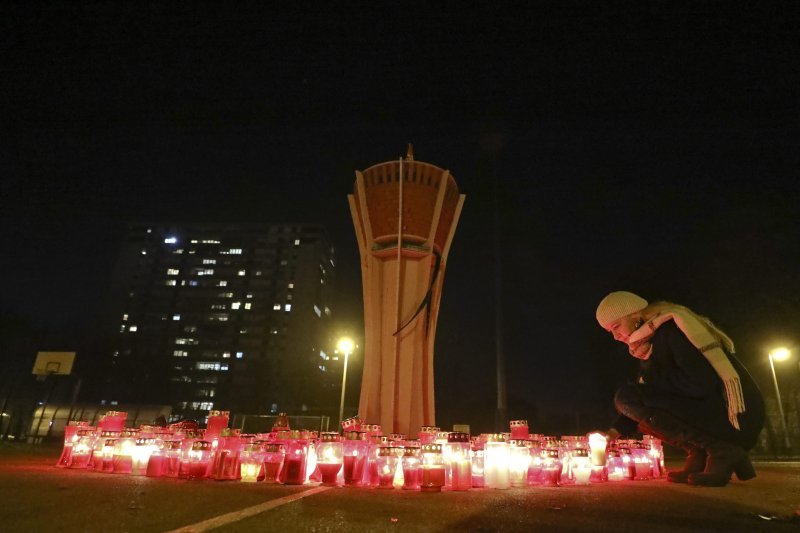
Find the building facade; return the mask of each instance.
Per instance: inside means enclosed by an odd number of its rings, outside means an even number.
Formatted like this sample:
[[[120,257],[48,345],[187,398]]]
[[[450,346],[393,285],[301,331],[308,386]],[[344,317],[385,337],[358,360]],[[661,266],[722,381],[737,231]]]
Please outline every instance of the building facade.
[[[330,332],[332,312],[331,298],[336,268],[334,250],[323,227],[304,224],[248,225],[201,224],[131,225],[115,272],[112,316],[117,317],[103,397],[107,403],[164,403],[172,406],[174,418],[203,418],[211,408],[241,413],[265,413],[284,411],[300,414],[328,414],[335,412],[341,372],[331,356],[333,341]]]

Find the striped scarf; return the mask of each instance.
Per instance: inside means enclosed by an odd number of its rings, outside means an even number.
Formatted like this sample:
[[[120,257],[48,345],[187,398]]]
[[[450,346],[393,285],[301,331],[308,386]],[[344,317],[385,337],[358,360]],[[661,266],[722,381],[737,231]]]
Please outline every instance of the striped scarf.
[[[740,377],[729,360],[726,352],[735,353],[734,345],[731,339],[706,318],[697,315],[686,307],[665,303],[653,305],[657,312],[629,336],[628,345],[630,354],[638,359],[647,360],[652,353],[651,339],[659,327],[672,319],[679,328],[708,361],[719,376],[725,386],[726,400],[729,421],[733,427],[739,430],[738,414],[745,412],[744,400]]]

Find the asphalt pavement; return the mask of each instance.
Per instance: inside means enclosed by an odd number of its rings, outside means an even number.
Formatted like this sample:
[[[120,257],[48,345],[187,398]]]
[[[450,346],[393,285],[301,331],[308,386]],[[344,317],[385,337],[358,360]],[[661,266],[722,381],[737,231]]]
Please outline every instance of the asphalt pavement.
[[[621,532],[696,531],[800,531],[800,462],[757,462],[758,478],[747,482],[734,481],[725,488],[701,488],[669,483],[664,480],[614,482],[584,486],[543,487],[503,490],[476,490],[430,494],[398,490],[338,488],[319,488],[314,484],[297,487],[233,482],[193,481],[108,474],[55,468],[59,448],[0,443],[0,531],[125,532],[212,531],[224,532],[429,531],[611,531]]]

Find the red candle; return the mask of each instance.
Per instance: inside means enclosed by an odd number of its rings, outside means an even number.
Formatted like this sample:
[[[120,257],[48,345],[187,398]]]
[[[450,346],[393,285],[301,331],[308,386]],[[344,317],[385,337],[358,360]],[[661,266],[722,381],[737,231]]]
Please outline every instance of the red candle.
[[[188,479],[201,479],[205,478],[208,468],[208,462],[189,462],[188,465]]]
[[[368,474],[369,472],[368,481],[369,486],[375,486],[379,485],[379,473],[378,466],[376,458],[374,457],[370,459],[368,467]]]
[[[70,459],[69,468],[86,468],[89,462],[90,456],[90,452],[77,452],[73,451]]]
[[[445,468],[441,465],[422,465],[420,489],[423,492],[440,492],[445,483]]]
[[[550,486],[558,486],[560,481],[562,468],[560,464],[546,467],[543,470],[543,484]]]
[[[285,484],[303,484],[305,481],[305,462],[304,457],[293,457],[287,456],[285,467]]]
[[[151,477],[159,477],[163,475],[164,464],[165,462],[165,457],[160,455],[151,455],[148,461],[146,472],[146,476]]]
[[[273,483],[277,480],[282,462],[280,461],[276,461],[272,462],[264,462],[264,482],[269,483]]]
[[[132,472],[132,456],[128,455],[114,455],[112,461],[112,468],[114,473],[118,473],[129,474]]]
[[[419,465],[415,465],[411,466],[403,466],[403,476],[404,478],[403,489],[410,490],[415,490],[419,488],[419,472],[420,468]]]
[[[322,485],[335,485],[337,476],[342,467],[342,463],[316,463],[321,473],[322,477]]]
[[[360,485],[363,473],[364,458],[359,456],[346,456],[343,458],[344,472],[344,479],[345,485],[352,486],[356,486]]]
[[[179,457],[170,455],[166,457],[164,464],[164,468],[163,475],[170,477],[179,477],[181,462]]]

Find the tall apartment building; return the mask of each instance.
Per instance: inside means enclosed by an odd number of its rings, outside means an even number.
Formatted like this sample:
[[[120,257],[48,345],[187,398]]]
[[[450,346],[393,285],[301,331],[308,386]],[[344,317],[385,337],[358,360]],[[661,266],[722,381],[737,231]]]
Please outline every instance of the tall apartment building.
[[[186,224],[178,225],[131,225],[116,271],[114,286],[115,339],[103,399],[112,404],[118,402],[160,403],[173,405],[173,417],[203,418],[210,409],[224,409],[240,413],[264,413],[282,411],[313,414],[336,412],[341,372],[339,364],[332,369],[331,297],[335,274],[335,252],[323,227],[303,224],[259,225]]]

